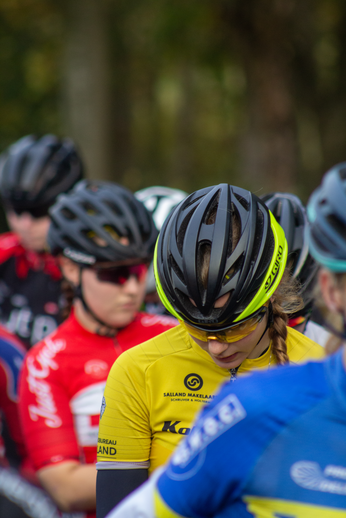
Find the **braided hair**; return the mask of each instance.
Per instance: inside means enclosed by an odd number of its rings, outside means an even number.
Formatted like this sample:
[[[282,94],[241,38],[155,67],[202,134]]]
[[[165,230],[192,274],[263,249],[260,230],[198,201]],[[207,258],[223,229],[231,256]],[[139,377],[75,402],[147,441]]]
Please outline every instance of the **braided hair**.
[[[271,342],[272,353],[278,365],[289,364],[289,358],[287,352],[287,323],[289,315],[297,311],[303,307],[303,301],[299,294],[299,285],[297,281],[291,277],[289,268],[286,269],[279,285],[272,298],[272,322],[269,331],[269,335]]]

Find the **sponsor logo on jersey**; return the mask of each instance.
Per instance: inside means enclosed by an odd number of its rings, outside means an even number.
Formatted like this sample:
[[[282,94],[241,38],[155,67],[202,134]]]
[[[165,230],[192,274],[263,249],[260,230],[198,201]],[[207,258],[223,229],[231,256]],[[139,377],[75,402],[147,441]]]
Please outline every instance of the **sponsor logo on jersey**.
[[[195,373],[191,373],[186,376],[184,380],[184,384],[186,388],[193,391],[197,391],[201,389],[203,386],[203,380],[200,375],[199,375]]]
[[[157,314],[145,314],[141,319],[141,324],[145,327],[150,327],[155,325],[160,324],[164,326],[175,327],[178,323],[178,321],[174,318],[169,316]]]
[[[246,417],[246,411],[238,399],[234,394],[230,394],[211,410],[207,414],[200,422],[198,422],[189,435],[188,439],[179,445],[172,457],[172,464],[183,468],[209,444],[237,423]]]
[[[179,427],[180,422],[182,421],[165,421],[163,426],[162,429],[163,432],[168,432],[176,434],[184,435],[188,435],[190,433],[191,429],[192,428],[184,427]]]
[[[104,396],[103,395],[102,401],[100,413],[100,419],[101,419],[105,411],[106,407],[106,401]]]
[[[59,307],[57,303],[53,302],[47,302],[46,304],[45,302],[44,309],[45,313],[49,314],[50,315],[55,315],[59,313]]]
[[[117,451],[115,447],[114,447],[117,443],[117,441],[115,440],[100,438],[98,438],[98,444],[97,453],[100,454],[113,456],[116,455]]]
[[[310,461],[299,461],[292,465],[290,471],[290,475],[293,481],[299,486],[309,490],[342,495],[346,495],[346,467],[331,465],[327,465],[323,471],[318,463]]]
[[[283,248],[280,244],[278,251],[275,263],[270,274],[265,283],[265,291],[268,292],[268,291],[274,282],[277,276],[279,269],[281,260],[282,258]]]
[[[246,496],[242,498],[247,505],[247,511],[256,518],[282,518],[344,518],[346,510],[338,508],[334,508],[324,505],[316,505],[306,502],[291,501],[280,499],[251,496]]]
[[[171,401],[188,401],[201,402],[206,403],[213,399],[216,396],[213,394],[194,393],[190,392],[164,392],[163,397],[167,398],[165,397],[171,398]]]
[[[106,378],[109,370],[108,364],[104,361],[99,359],[92,359],[85,363],[84,368],[85,373],[92,376],[92,377],[99,378]]]
[[[103,455],[114,456],[116,455],[117,451],[113,446],[109,446],[99,445],[97,449],[97,454]]]
[[[51,428],[61,427],[62,421],[57,412],[57,408],[55,404],[50,385],[45,379],[48,377],[50,370],[58,370],[58,364],[54,359],[57,353],[66,348],[65,340],[54,340],[47,338],[44,345],[36,357],[30,356],[27,359],[27,367],[28,371],[27,380],[30,391],[36,396],[36,405],[29,405],[28,409],[30,417],[33,421],[37,421],[39,417],[43,417],[47,426]]]

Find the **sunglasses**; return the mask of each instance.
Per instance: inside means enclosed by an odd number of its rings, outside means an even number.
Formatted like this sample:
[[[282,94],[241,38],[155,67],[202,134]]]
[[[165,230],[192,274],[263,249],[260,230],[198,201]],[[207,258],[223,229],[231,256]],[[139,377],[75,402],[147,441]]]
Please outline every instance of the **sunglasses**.
[[[255,330],[257,326],[263,319],[267,312],[268,307],[264,306],[255,313],[242,321],[224,329],[206,330],[192,325],[184,321],[180,321],[181,325],[185,328],[190,335],[195,338],[204,342],[215,341],[230,343],[235,342],[247,336]]]
[[[295,327],[306,322],[307,318],[306,316],[298,316],[300,317],[293,318],[288,320],[288,324],[286,324],[290,327]]]
[[[102,282],[107,282],[120,285],[124,285],[128,281],[131,276],[133,276],[139,281],[143,281],[149,267],[145,264],[136,264],[138,265],[125,266],[127,265],[121,266],[105,268],[95,266],[91,267],[96,273],[97,279]]]
[[[30,208],[23,208],[13,207],[9,205],[5,205],[4,207],[6,211],[13,211],[17,216],[21,216],[22,214],[27,212],[28,213],[32,216],[32,218],[36,219],[47,216],[48,215],[48,211],[51,205],[51,204],[47,205],[43,205],[38,207]]]

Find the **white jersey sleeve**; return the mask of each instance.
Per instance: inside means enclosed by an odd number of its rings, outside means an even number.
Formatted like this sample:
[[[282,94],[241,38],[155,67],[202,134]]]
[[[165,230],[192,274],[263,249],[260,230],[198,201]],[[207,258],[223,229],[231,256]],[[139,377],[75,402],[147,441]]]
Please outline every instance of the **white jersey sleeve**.
[[[306,327],[304,334],[306,336],[315,342],[324,347],[331,336],[332,336],[330,332],[329,332],[324,328],[318,324],[310,320],[307,324]]]

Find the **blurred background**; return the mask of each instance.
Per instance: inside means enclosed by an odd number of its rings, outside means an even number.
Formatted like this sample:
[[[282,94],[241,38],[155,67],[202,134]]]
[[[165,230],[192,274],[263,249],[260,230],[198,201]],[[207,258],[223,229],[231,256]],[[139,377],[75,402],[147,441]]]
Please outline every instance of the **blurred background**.
[[[74,138],[85,160],[88,177],[118,181],[135,190],[154,184],[180,188],[189,192],[201,187],[224,181],[248,188],[260,195],[272,190],[293,191],[305,201],[326,170],[335,163],[346,160],[346,0],[0,0],[0,151],[22,136],[31,133],[53,133]]]

